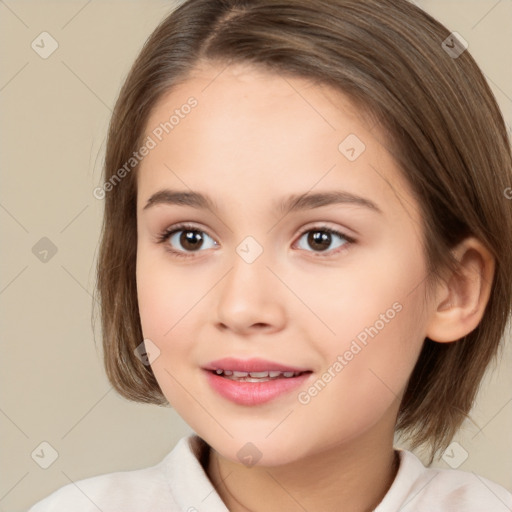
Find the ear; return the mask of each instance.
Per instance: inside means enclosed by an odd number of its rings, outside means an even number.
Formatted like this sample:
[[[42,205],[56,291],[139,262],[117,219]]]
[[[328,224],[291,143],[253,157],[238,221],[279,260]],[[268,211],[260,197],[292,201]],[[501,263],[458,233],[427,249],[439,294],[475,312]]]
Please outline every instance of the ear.
[[[491,291],[495,265],[494,257],[486,247],[476,238],[471,237],[464,240],[454,249],[453,253],[459,264],[460,268],[456,271],[451,273],[444,279],[440,279],[436,286],[432,312],[427,327],[426,336],[436,342],[450,342],[458,340],[468,334],[476,328],[482,319]]]

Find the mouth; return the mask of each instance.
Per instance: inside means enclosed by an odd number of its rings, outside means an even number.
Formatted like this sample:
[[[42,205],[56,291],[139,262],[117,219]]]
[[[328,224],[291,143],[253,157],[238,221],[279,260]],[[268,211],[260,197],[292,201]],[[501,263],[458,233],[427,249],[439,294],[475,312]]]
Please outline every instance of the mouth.
[[[213,390],[226,399],[239,405],[259,405],[270,401],[287,394],[305,382],[312,373],[312,370],[298,367],[293,367],[279,363],[258,359],[243,360],[232,358],[226,358],[219,360],[213,361],[203,368],[207,375],[207,380]]]
[[[273,370],[256,372],[247,372],[230,370],[216,369],[214,372],[215,374],[233,381],[244,382],[265,382],[283,378],[288,379],[300,376],[305,373],[312,373],[309,371],[304,372],[300,371],[298,372],[290,371],[277,371]]]

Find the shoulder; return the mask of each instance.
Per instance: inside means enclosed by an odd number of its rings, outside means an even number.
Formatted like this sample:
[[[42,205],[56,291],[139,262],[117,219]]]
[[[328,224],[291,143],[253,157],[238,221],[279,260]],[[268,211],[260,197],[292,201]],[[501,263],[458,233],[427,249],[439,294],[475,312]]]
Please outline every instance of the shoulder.
[[[400,452],[400,467],[396,478],[386,496],[375,512],[386,512],[399,509],[403,512],[450,512],[454,511],[475,512],[505,512],[512,509],[512,494],[501,486],[487,479],[470,472],[448,469],[425,468],[420,460],[411,452],[403,450]]]
[[[169,467],[181,462],[186,462],[187,444],[187,438],[182,438],[171,452],[156,465],[141,469],[129,471],[123,471],[95,476],[67,484],[51,494],[31,507],[27,512],[62,512],[72,510],[76,512],[96,512],[100,510],[104,512],[132,512],[145,510],[155,512],[172,512],[179,509],[174,500],[172,490],[168,479]]]

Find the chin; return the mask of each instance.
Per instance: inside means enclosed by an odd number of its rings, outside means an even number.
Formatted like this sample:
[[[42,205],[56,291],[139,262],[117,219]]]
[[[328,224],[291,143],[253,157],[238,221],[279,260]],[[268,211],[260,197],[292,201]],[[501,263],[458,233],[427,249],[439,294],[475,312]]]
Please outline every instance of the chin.
[[[235,438],[228,438],[224,435],[221,440],[207,435],[201,437],[223,457],[235,463],[244,465],[248,467],[259,466],[273,467],[289,464],[294,462],[308,454],[305,444],[289,435],[280,436],[275,433],[270,434],[267,439],[261,430],[259,433],[253,432],[249,432],[241,433],[237,435],[233,432]]]

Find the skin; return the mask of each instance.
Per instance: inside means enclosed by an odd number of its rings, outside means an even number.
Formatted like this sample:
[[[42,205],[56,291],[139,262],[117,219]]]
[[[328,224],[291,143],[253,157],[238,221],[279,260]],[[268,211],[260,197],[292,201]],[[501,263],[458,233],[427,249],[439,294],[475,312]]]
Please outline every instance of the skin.
[[[335,511],[343,501],[343,511],[370,511],[381,501],[395,477],[393,435],[399,403],[426,336],[441,341],[454,341],[477,326],[488,296],[493,267],[492,258],[476,240],[469,239],[457,249],[465,270],[456,278],[448,276],[428,295],[420,210],[388,149],[386,138],[342,93],[302,79],[285,78],[246,66],[208,65],[198,68],[187,82],[168,92],[154,108],[147,125],[146,136],[193,95],[199,104],[144,158],[138,171],[137,214],[138,218],[137,289],[143,334],[159,347],[160,356],[150,365],[168,402],[212,448],[207,473],[229,510]],[[209,385],[201,366],[227,355],[244,359],[257,357],[312,370],[307,382],[299,389],[258,406],[236,405],[217,394]],[[308,404],[299,403],[298,392],[307,390],[347,350],[357,335],[398,302],[401,309]],[[380,212],[358,204],[335,204],[287,214],[274,209],[274,203],[289,194],[343,190],[374,202]],[[219,211],[172,204],[159,204],[144,208],[151,195],[164,188],[206,193],[219,205]],[[180,222],[189,222],[204,235],[203,245],[184,258],[171,254],[165,246],[187,254],[179,235],[158,244],[157,235]],[[308,242],[308,232],[330,226],[356,240],[352,244],[333,234],[323,252]],[[253,262],[248,264],[235,250],[248,235],[254,238],[264,252]],[[352,162],[337,147],[350,134],[355,134],[367,148]],[[236,453],[249,441],[262,453],[258,463],[250,468],[241,463]]]

